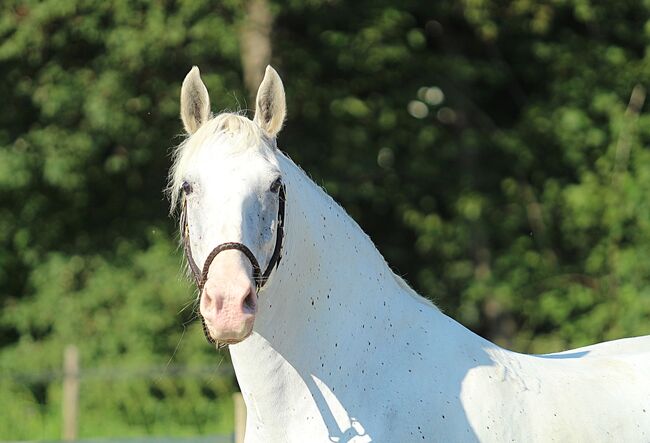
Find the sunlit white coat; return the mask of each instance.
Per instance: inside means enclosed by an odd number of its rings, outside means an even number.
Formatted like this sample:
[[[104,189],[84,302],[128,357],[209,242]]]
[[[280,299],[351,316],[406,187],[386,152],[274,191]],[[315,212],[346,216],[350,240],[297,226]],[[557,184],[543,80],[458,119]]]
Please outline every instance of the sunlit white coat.
[[[247,155],[263,155],[281,174],[286,187],[286,221],[283,259],[258,297],[254,326],[249,336],[229,349],[248,412],[246,442],[539,442],[650,442],[650,336],[618,340],[562,353],[540,356],[518,354],[501,348],[467,330],[417,294],[392,272],[374,245],[344,210],[265,137],[258,137]],[[216,162],[237,162],[232,144],[244,139],[224,136],[213,128],[214,137],[206,134],[190,149],[214,153]],[[181,150],[171,186],[178,186],[188,169],[205,186],[216,186],[210,156],[192,166]],[[217,242],[226,241],[223,227],[218,232],[193,241],[199,266]],[[198,201],[191,215],[206,233],[211,222],[217,225],[218,214],[205,214]],[[277,120],[269,129],[257,116],[255,121],[238,122],[236,126],[249,124],[274,137],[279,128]],[[284,114],[284,98],[267,91],[273,104]],[[250,248],[258,255],[269,257],[265,243]],[[214,195],[230,192],[223,182],[210,192]],[[220,115],[217,119],[245,119],[235,115]],[[230,164],[230,172],[247,166]],[[234,235],[247,239],[247,234],[234,230]],[[270,67],[266,76],[278,75]]]

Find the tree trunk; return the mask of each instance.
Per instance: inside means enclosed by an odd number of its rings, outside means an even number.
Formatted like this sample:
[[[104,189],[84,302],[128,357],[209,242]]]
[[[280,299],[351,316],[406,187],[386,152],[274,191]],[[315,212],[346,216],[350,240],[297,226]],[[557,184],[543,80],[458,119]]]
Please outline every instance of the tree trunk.
[[[241,58],[243,70],[244,83],[247,91],[250,102],[254,104],[256,91],[263,77],[265,67],[270,63],[272,50],[271,39],[271,34],[273,17],[267,0],[249,0],[246,6],[246,15],[240,32],[241,42]],[[247,107],[252,108],[251,104]]]

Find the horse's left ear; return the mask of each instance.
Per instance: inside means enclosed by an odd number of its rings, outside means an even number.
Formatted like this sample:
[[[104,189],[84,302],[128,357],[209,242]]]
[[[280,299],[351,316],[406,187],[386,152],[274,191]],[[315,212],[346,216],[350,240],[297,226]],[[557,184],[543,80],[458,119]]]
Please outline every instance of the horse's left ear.
[[[282,127],[286,114],[286,102],[283,84],[277,72],[269,65],[266,69],[265,75],[261,84],[258,90],[256,101],[256,110],[254,120],[270,137],[275,137]]]

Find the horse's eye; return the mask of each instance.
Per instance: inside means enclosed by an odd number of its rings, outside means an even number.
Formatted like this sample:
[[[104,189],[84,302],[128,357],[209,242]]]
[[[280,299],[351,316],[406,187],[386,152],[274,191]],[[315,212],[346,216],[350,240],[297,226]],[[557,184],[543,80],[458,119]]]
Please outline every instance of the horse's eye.
[[[277,193],[279,190],[282,183],[282,181],[280,177],[279,177],[271,184],[270,189],[270,191],[274,193]]]
[[[192,188],[191,184],[186,181],[183,181],[182,186],[181,184],[182,189],[186,195],[188,195],[192,192]]]

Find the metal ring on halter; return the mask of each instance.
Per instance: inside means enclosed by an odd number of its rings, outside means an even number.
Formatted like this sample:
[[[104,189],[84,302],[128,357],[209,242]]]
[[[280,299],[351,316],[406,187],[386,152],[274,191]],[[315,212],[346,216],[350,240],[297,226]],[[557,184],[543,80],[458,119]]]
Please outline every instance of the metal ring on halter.
[[[223,243],[215,247],[208,256],[205,261],[202,270],[200,270],[193,257],[191,249],[189,226],[187,222],[187,201],[184,202],[181,217],[181,228],[184,252],[198,288],[200,297],[208,277],[209,267],[218,254],[226,250],[239,250],[248,258],[251,263],[253,272],[253,276],[256,286],[256,291],[260,290],[266,282],[274,268],[278,266],[281,258],[284,235],[284,222],[286,193],[284,183],[280,187],[278,196],[279,200],[276,234],[276,241],[273,253],[265,271],[261,274],[261,269],[258,261],[250,249],[244,244],[237,242],[229,242]],[[210,336],[205,320],[199,311],[197,313],[201,320],[204,334],[208,342],[216,345],[216,341]]]

